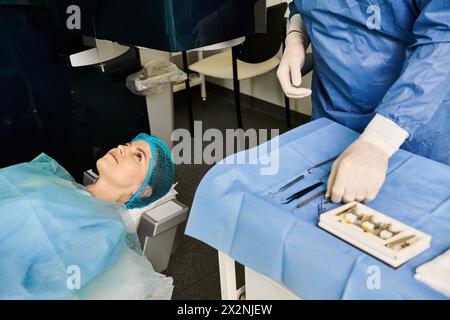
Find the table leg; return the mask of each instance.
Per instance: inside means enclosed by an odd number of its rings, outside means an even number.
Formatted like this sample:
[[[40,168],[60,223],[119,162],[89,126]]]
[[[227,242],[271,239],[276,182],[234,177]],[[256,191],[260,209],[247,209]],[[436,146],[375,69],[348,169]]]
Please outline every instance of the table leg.
[[[235,262],[230,256],[220,251],[218,253],[219,262],[220,280],[222,300],[238,300],[237,290],[236,285],[236,277]]]

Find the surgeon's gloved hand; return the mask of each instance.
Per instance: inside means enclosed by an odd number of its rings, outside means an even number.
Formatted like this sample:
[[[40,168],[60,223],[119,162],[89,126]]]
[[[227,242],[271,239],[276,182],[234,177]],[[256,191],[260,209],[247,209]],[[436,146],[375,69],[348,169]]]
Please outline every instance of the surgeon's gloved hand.
[[[298,14],[291,18],[291,26],[290,30],[294,30],[294,32],[290,32],[286,39],[286,46],[279,66],[277,72],[277,76],[284,92],[287,97],[294,98],[303,98],[311,95],[311,90],[306,88],[301,88],[302,78],[301,70],[305,62],[306,50],[306,36],[302,33],[301,28],[300,15]]]
[[[391,120],[381,115],[377,114],[357,140],[346,149],[338,158],[333,165],[328,181],[326,196],[331,198],[334,203],[355,201],[362,202],[368,202],[373,200],[376,196],[384,183],[387,171],[389,158],[398,150],[408,136],[408,133]]]
[[[366,202],[373,200],[384,182],[387,171],[389,155],[385,150],[372,143],[360,138],[348,147],[334,163],[332,169],[328,182],[327,193],[327,197],[331,197],[332,202],[336,203],[353,201]]]

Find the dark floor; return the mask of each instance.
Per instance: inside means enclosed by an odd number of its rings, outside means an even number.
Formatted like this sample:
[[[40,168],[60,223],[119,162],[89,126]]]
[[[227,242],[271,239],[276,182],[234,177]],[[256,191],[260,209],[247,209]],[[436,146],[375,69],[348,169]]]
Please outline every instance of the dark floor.
[[[123,81],[117,81],[91,69],[76,70],[74,77],[74,86],[79,104],[88,106],[90,121],[96,124],[92,126],[92,145],[94,152],[100,155],[112,147],[131,138],[138,132],[148,130],[145,99],[134,95],[126,88]],[[164,273],[169,276],[173,277],[175,287],[172,299],[220,299],[220,287],[217,251],[197,240],[180,233],[178,249],[171,258],[169,266]],[[236,122],[233,91],[208,83],[207,88],[208,99],[206,104],[201,101],[199,86],[191,89],[195,121],[202,121],[203,132],[209,128],[216,128],[222,130],[236,128]],[[266,102],[241,94],[242,109],[244,128],[269,129],[279,129],[281,134],[287,130],[284,109]],[[208,165],[181,164],[177,166],[176,172],[178,200],[190,207],[197,187],[202,178],[212,166]],[[179,92],[174,95],[175,121],[175,128],[188,128],[187,106],[185,92]],[[309,120],[307,116],[292,112],[293,124],[297,126]],[[238,266],[238,285],[243,285],[243,276],[242,267]],[[179,230],[183,233],[185,224]]]

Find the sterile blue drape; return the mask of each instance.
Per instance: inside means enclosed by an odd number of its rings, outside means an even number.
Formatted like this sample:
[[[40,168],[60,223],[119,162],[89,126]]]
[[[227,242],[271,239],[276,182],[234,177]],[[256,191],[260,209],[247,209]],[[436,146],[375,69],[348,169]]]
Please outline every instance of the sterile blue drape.
[[[413,278],[416,268],[446,251],[450,246],[450,167],[434,161],[400,150],[390,158],[386,181],[376,199],[367,205],[372,208],[431,235],[432,239],[430,248],[412,259],[398,269],[394,269],[373,257],[326,232],[317,226],[319,219],[318,212],[319,198],[300,209],[291,211],[305,197],[286,205],[280,203],[287,197],[319,180],[326,181],[332,164],[327,164],[307,174],[307,169],[342,152],[358,137],[357,133],[327,119],[322,118],[289,131],[279,137],[279,146],[274,145],[269,152],[264,143],[256,148],[240,152],[241,159],[249,159],[252,154],[257,154],[259,159],[279,159],[279,171],[274,175],[261,175],[262,161],[244,164],[234,164],[226,159],[208,171],[197,188],[185,233],[229,255],[239,262],[275,280],[283,283],[295,293],[304,299],[445,299],[445,296]],[[302,174],[306,174],[305,179],[273,197],[268,195]],[[374,269],[380,270],[380,288],[374,289],[366,284]],[[339,204],[326,204],[326,211],[335,208]]]
[[[66,170],[50,157],[42,154],[31,162],[0,169],[0,299],[58,299],[75,298],[79,291],[76,285],[79,278],[83,290],[90,282],[110,268],[121,254],[126,233],[120,214],[124,208],[122,204],[104,201],[94,198],[85,191],[84,187],[76,183]]]

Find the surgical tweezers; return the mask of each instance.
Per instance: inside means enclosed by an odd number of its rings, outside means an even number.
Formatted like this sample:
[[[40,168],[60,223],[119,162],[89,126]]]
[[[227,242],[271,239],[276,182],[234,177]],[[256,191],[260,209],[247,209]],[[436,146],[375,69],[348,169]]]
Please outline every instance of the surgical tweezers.
[[[285,204],[287,204],[291,202],[296,199],[298,199],[312,191],[317,188],[324,184],[323,182],[319,182],[295,193],[286,199],[286,201],[282,203]]]
[[[320,167],[333,161],[337,159],[338,156],[336,156],[332,158],[324,161],[308,169],[308,172],[310,175],[312,170]]]
[[[274,192],[269,192],[269,196],[273,197],[275,195],[286,190],[305,178],[305,175],[303,174],[301,175],[289,182],[285,185],[281,187],[278,191]],[[332,158],[324,161],[308,169],[307,170],[308,173],[311,174],[311,171],[324,165],[335,160],[339,156],[336,156]]]
[[[299,209],[305,206],[314,200],[326,194],[326,191],[324,190],[314,194],[308,198],[301,202],[295,207],[291,210]]]
[[[384,245],[387,247],[392,249],[394,246],[399,245],[403,248],[410,245],[408,241],[416,237],[415,235],[411,235],[409,236],[408,236],[401,238],[397,240],[392,241]]]
[[[277,194],[286,190],[292,186],[305,178],[305,175],[300,175],[300,176],[294,179],[287,184],[281,187],[278,191],[274,192],[275,193],[269,192],[270,197],[271,196],[273,196]]]

